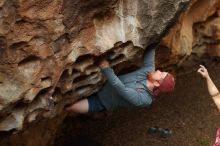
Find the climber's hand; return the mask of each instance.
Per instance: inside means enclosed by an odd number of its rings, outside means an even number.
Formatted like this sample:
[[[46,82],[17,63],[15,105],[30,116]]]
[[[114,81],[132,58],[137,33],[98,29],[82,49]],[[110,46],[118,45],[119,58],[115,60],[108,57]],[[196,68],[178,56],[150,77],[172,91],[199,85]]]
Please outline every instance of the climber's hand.
[[[99,67],[102,68],[108,68],[110,66],[108,61],[106,59],[102,58],[99,62]]]

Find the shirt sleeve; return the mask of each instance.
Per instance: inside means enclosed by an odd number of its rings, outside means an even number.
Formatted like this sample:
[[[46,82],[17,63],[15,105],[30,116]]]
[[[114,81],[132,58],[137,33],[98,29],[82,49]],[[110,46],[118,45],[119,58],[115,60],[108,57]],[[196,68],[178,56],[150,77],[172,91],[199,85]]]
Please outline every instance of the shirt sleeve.
[[[144,67],[148,67],[154,69],[155,67],[155,48],[150,48],[147,50],[146,51],[144,55]]]
[[[125,86],[115,74],[113,70],[109,67],[110,68],[106,68],[102,69],[103,74],[107,77],[107,79],[109,82],[117,92],[120,95],[126,100],[130,103],[134,105],[135,106],[143,106],[143,104],[148,105],[152,104],[151,103],[150,101],[143,97],[141,93],[138,92],[134,89],[125,87]]]

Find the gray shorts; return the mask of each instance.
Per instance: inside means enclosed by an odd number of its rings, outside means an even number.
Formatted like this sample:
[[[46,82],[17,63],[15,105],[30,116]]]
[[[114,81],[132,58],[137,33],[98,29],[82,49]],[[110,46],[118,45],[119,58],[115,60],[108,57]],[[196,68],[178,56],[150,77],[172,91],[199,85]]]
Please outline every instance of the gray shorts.
[[[89,113],[93,112],[97,112],[104,111],[107,109],[105,107],[100,100],[97,94],[95,94],[97,93],[93,94],[86,99],[88,99],[89,109],[88,113],[89,111]]]

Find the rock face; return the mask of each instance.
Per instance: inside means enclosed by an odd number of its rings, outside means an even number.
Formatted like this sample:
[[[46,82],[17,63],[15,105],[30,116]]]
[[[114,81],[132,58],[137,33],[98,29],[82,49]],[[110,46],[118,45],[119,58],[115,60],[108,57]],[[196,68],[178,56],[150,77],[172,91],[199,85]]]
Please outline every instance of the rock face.
[[[97,91],[101,86],[105,80],[97,66],[97,62],[100,57],[104,57],[110,61],[111,65],[118,72],[123,71],[134,65],[134,60],[140,59],[145,49],[153,44],[157,44],[178,18],[176,25],[172,27],[171,31],[163,38],[157,50],[156,62],[158,67],[183,73],[193,69],[190,68],[201,63],[208,65],[212,61],[219,62],[220,18],[220,4],[219,0],[179,0],[169,0],[165,1],[155,0],[140,0],[136,1],[128,0],[16,0],[0,0],[0,7],[0,119],[0,141],[0,145],[10,145],[15,146],[19,145],[32,146],[39,145],[46,146],[51,145],[55,134],[65,115],[62,111],[64,106],[75,101],[80,98],[87,96]],[[5,134],[10,134],[15,131],[22,131],[7,138]]]
[[[16,146],[20,145],[31,146],[47,146],[52,144],[54,136],[65,115],[62,111],[64,106],[75,101],[80,98],[87,96],[97,91],[101,86],[105,80],[96,64],[100,57],[104,57],[108,59],[117,72],[123,71],[132,66],[134,61],[140,59],[145,49],[152,44],[160,42],[160,40],[168,31],[171,26],[177,19],[180,13],[184,11],[179,18],[176,24],[166,36],[162,40],[157,50],[156,62],[158,68],[165,68],[168,70],[174,70],[178,73],[185,73],[191,70],[191,66],[196,66],[201,63],[207,65],[212,61],[219,62],[219,44],[220,4],[219,0],[170,0],[166,1],[152,0],[140,0],[138,1],[126,0],[30,0],[0,0],[0,54],[1,58],[0,63],[0,132],[0,145],[7,145]],[[8,135],[15,131],[22,131],[19,133],[9,136]]]
[[[219,10],[220,4],[220,0],[200,0],[198,1],[194,0],[191,5],[190,9],[183,13],[179,19],[176,25],[171,30],[169,34],[165,37],[161,43],[161,47],[160,52],[169,52],[170,49],[170,55],[167,55],[166,64],[163,59],[159,59],[159,64],[164,67],[167,66],[172,66],[178,68],[178,72],[183,73],[194,70],[191,68],[196,65],[198,69],[198,64],[210,65],[210,63],[219,63],[219,43],[220,35],[219,37],[220,25],[220,8]]]
[[[87,96],[98,90],[104,81],[99,69],[96,64],[98,57],[103,56],[109,60],[112,66],[138,58],[143,54],[143,50],[149,45],[153,43],[157,43],[164,34],[171,23],[183,9],[187,7],[189,0],[172,0],[166,1],[152,0],[146,1],[142,0],[138,1],[126,0],[78,0],[74,1],[70,0],[2,0],[0,3],[0,45],[1,56],[0,65],[0,131],[20,130],[25,126],[35,121],[41,120],[45,118],[51,118],[59,115],[65,105],[82,97]]]

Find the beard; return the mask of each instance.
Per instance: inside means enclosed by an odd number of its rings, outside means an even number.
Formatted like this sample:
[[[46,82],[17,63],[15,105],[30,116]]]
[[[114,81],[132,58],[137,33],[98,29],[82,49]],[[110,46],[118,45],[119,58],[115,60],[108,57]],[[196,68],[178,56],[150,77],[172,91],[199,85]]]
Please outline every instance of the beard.
[[[153,76],[153,72],[151,72],[147,74],[147,80],[152,81],[150,82],[154,81]]]

